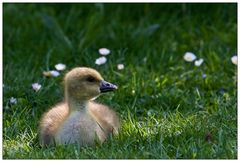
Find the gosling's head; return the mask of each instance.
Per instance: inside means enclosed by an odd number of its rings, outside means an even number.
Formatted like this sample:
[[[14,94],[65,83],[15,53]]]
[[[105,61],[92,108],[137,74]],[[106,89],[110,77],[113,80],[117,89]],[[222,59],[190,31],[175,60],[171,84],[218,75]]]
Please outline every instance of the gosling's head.
[[[95,70],[90,68],[82,67],[78,67],[73,69],[65,75],[64,82],[65,80],[65,89],[66,97],[70,97],[74,99],[82,101],[86,100],[90,100],[96,97],[102,93],[112,91],[118,88],[117,87],[117,86],[111,83],[104,81],[104,80],[100,74]]]

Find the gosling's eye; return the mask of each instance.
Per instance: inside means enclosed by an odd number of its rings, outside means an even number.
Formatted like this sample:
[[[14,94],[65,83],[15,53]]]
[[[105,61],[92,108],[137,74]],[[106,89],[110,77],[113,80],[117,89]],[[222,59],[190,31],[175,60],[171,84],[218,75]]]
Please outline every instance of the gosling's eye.
[[[89,82],[94,82],[95,80],[95,78],[90,76],[89,77],[88,76],[86,80]]]

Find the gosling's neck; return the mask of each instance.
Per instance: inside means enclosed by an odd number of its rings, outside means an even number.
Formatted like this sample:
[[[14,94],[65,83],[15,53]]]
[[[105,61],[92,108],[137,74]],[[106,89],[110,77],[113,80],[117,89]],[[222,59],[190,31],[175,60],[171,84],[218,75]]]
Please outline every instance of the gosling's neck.
[[[68,105],[71,112],[76,111],[86,112],[87,108],[87,105],[89,101],[76,101],[75,99],[69,98],[68,97],[67,103],[68,101]]]
[[[77,99],[71,96],[66,93],[65,96],[65,103],[66,101],[69,107],[70,112],[74,112],[78,111],[82,112],[86,112],[87,108],[87,105],[89,101],[87,100],[85,100]]]

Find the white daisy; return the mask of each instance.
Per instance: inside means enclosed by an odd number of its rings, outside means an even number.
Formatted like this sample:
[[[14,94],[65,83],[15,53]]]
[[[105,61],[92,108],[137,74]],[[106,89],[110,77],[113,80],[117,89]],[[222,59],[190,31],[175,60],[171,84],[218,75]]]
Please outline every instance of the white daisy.
[[[110,54],[110,50],[106,48],[100,48],[99,51],[100,54],[105,56],[106,55]]]
[[[11,97],[9,101],[10,101],[10,104],[17,104],[17,99],[13,97]]]
[[[204,61],[201,57],[199,60],[195,60],[194,64],[196,65],[194,66],[200,66]]]
[[[41,89],[41,85],[38,83],[33,83],[32,86],[33,90],[37,91],[36,92],[40,90]]]
[[[184,55],[184,57],[183,57],[185,61],[190,62],[194,61],[197,57],[196,56],[194,53],[190,52],[186,52]]]
[[[66,69],[66,65],[61,63],[55,65],[56,70],[61,71]]]
[[[49,77],[57,77],[61,74],[59,72],[55,70],[50,70],[52,71],[44,71],[43,74],[44,76]]]
[[[117,66],[118,70],[123,70],[124,69],[124,65],[122,64],[118,64]]]
[[[101,58],[100,56],[97,60],[96,58],[95,64],[100,65],[105,64],[107,62],[107,58],[103,56]]]
[[[52,70],[51,72],[50,70],[51,76],[56,77],[57,77],[61,74],[57,71],[55,70]]]
[[[233,64],[237,65],[238,59],[237,60],[237,55],[235,55],[231,57],[231,60]]]
[[[204,79],[208,76],[206,74],[202,74],[202,78]]]

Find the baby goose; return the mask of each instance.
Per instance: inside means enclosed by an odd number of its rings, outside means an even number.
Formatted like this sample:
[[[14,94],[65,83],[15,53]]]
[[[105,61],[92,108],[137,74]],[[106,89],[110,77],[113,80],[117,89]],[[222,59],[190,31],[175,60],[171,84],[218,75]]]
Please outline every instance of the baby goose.
[[[59,144],[69,144],[76,143],[82,146],[90,145],[94,145],[96,139],[102,143],[110,134],[117,134],[120,126],[118,117],[114,111],[110,109],[105,105],[99,104],[93,101],[96,97],[102,93],[115,90],[118,87],[114,85],[103,80],[100,74],[95,70],[90,68],[82,67],[78,67],[73,69],[65,75],[64,81],[65,83],[65,101],[51,108],[48,112],[44,114],[40,122],[40,140],[42,145],[49,145],[54,143]]]

